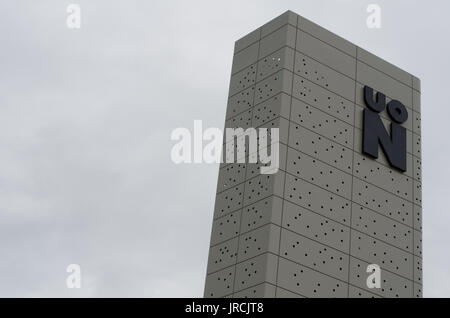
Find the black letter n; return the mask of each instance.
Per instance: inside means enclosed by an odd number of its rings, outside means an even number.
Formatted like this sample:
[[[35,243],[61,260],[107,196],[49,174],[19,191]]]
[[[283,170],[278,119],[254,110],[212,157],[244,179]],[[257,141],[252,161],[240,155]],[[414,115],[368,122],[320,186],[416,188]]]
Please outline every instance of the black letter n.
[[[406,171],[406,129],[398,124],[393,122],[390,124],[391,128],[391,132],[390,137],[386,130],[378,114],[368,109],[364,109],[363,114],[363,152],[375,158],[378,158],[378,144],[380,144],[382,149],[388,160],[390,165],[404,172]]]

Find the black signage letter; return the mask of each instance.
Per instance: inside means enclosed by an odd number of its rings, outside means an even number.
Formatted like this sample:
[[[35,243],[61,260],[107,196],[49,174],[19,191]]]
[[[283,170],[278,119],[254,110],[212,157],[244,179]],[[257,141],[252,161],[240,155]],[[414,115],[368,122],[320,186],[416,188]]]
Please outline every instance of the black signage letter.
[[[390,165],[404,172],[406,171],[406,129],[398,124],[393,122],[390,124],[391,128],[390,137],[386,130],[378,114],[368,109],[364,109],[363,114],[363,152],[375,158],[378,158],[378,145],[380,144],[382,149],[388,160]]]

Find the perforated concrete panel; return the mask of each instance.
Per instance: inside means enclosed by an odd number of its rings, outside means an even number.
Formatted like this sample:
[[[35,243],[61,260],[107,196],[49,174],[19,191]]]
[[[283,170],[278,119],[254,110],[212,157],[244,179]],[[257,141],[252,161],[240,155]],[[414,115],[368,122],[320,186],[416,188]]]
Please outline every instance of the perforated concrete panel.
[[[214,211],[204,297],[353,297],[358,298],[401,297],[422,297],[422,188],[420,80],[404,71],[294,13],[288,11],[236,42],[233,60],[224,128],[279,128],[279,166],[269,174],[261,174],[261,167],[270,165],[259,160],[258,152],[240,150],[235,157],[246,161],[239,163],[223,162],[220,166]],[[363,93],[366,85],[386,95],[386,102],[398,99],[406,108],[409,117],[402,125],[406,131],[406,171],[402,172],[391,166],[387,156],[380,147],[377,160],[362,153],[364,123],[363,112],[367,108]],[[380,288],[367,284],[371,272],[367,267],[374,264],[380,267]],[[392,119],[386,110],[381,110],[379,117],[389,135]],[[224,154],[230,159],[232,150],[236,151],[235,140],[224,138]],[[266,148],[272,142],[270,133],[267,138],[258,136],[258,143]]]

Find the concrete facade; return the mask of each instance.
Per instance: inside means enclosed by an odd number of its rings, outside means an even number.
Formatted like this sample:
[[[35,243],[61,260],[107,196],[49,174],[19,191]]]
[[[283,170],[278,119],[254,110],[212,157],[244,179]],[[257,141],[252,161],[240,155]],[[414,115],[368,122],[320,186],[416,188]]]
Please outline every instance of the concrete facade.
[[[233,60],[225,127],[276,127],[280,129],[280,168],[276,174],[259,174],[259,164],[233,163],[220,165],[204,296],[209,297],[422,297],[421,175],[420,80],[415,77],[294,13],[288,11],[236,42]],[[366,107],[363,97],[364,84],[385,94],[387,100],[397,99],[407,107],[409,118],[403,125],[407,130],[407,171],[403,173],[390,167],[381,149],[377,160],[362,154],[362,112]],[[368,289],[366,268],[371,263],[381,267],[381,288]],[[384,110],[380,115],[387,128],[391,120]]]

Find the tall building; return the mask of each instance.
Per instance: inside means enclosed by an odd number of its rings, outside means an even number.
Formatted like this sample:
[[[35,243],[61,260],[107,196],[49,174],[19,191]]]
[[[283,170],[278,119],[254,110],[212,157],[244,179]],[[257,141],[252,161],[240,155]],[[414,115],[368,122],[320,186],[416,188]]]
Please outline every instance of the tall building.
[[[237,41],[235,45],[225,127],[258,127],[279,128],[279,170],[273,174],[260,174],[258,163],[224,163],[220,166],[211,237],[204,296],[209,297],[422,297],[422,291],[420,82],[418,78],[292,12],[288,11]],[[379,267],[380,286],[374,286],[373,271],[373,264]]]

